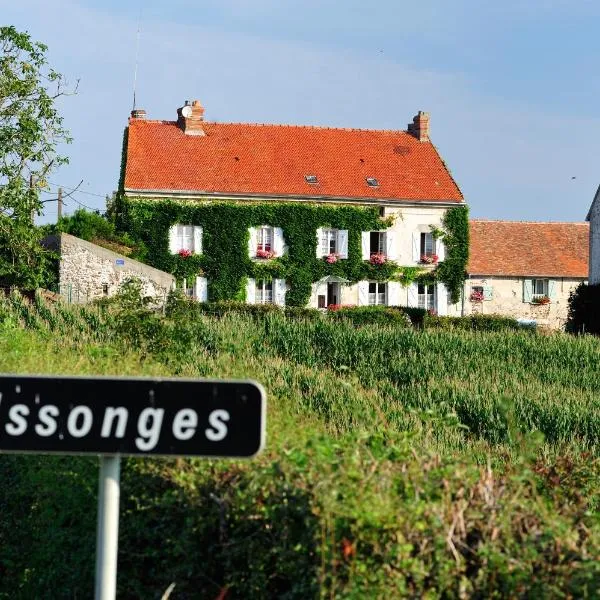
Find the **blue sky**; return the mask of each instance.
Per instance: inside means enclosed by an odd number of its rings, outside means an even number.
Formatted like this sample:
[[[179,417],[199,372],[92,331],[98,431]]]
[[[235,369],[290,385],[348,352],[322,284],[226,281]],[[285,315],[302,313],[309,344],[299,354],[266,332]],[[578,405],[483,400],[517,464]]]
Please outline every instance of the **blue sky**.
[[[66,150],[71,163],[54,174],[51,182],[69,187],[85,180],[74,199],[92,208],[104,208],[104,196],[117,188],[122,134],[131,108],[137,23],[143,5],[137,92],[138,107],[145,108],[150,118],[173,119],[185,99],[201,99],[208,120],[306,124],[403,130],[419,109],[431,112],[431,136],[463,191],[474,217],[522,220],[583,221],[600,180],[597,158],[600,147],[600,75],[598,71],[600,3],[589,0],[505,0],[499,4],[471,0],[437,1],[275,0],[118,1],[114,0],[0,0],[2,20],[48,44],[50,64],[73,81],[80,79],[78,95],[62,99],[59,105],[75,141]],[[47,205],[46,221],[55,219],[55,206]],[[65,210],[70,213],[79,205],[70,199]]]

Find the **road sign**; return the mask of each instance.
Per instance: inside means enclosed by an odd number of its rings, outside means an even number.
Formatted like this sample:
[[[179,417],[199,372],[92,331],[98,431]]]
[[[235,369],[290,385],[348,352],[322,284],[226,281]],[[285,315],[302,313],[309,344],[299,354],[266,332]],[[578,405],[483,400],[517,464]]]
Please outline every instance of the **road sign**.
[[[0,452],[82,454],[168,455],[218,457],[252,457],[260,451],[264,442],[265,420],[265,395],[262,386],[252,381],[231,381],[168,379],[0,375]]]

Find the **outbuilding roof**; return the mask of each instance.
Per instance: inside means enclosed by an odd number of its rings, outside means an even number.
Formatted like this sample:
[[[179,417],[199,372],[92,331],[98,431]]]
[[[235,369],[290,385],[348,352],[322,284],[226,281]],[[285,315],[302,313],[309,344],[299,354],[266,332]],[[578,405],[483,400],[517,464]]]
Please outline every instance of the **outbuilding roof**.
[[[467,271],[471,275],[524,276],[587,278],[589,266],[589,224],[576,222],[567,223],[551,222],[521,222],[490,220],[471,220],[470,225],[470,256]]]

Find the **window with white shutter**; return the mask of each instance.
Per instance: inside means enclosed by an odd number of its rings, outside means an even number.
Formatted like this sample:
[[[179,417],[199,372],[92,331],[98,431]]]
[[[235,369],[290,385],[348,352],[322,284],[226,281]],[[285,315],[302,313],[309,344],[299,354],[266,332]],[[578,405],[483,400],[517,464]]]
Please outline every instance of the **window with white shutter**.
[[[185,255],[198,254],[202,254],[202,227],[198,226],[183,224],[175,224],[170,228],[169,239],[170,252],[173,254],[180,254]]]
[[[328,228],[321,228],[317,230],[317,257],[326,257],[330,256],[343,259],[348,258],[348,231]]]
[[[377,305],[386,305],[387,291],[387,284],[383,282],[369,282],[368,293],[368,302],[370,306]]]
[[[261,280],[256,280],[255,303],[258,304],[274,304],[273,281]]]

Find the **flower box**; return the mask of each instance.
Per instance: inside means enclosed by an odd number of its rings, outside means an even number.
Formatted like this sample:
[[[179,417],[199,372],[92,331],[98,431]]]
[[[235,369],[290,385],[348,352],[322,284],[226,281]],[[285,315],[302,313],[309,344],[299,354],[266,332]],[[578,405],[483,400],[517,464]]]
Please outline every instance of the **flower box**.
[[[186,249],[182,249],[178,251],[178,255],[182,257],[183,258],[187,258],[191,256],[192,254],[192,252],[190,250]]]
[[[551,301],[549,297],[547,296],[539,296],[532,298],[531,303],[531,304],[538,305],[546,305],[550,303]]]
[[[439,259],[438,255],[434,254],[430,255],[422,255],[420,259],[420,262],[426,264],[435,264],[437,263]]]
[[[263,259],[271,259],[275,257],[276,256],[274,251],[270,250],[258,249],[256,252],[256,258]]]
[[[338,253],[331,253],[326,256],[325,257],[325,261],[330,264],[334,264],[335,263],[339,260],[340,256]]]
[[[470,297],[470,301],[473,302],[482,302],[484,299],[484,292],[475,291],[471,293]]]
[[[385,264],[387,260],[387,256],[385,254],[381,253],[374,253],[370,255],[370,259],[369,260],[371,264],[376,265],[380,265]]]

